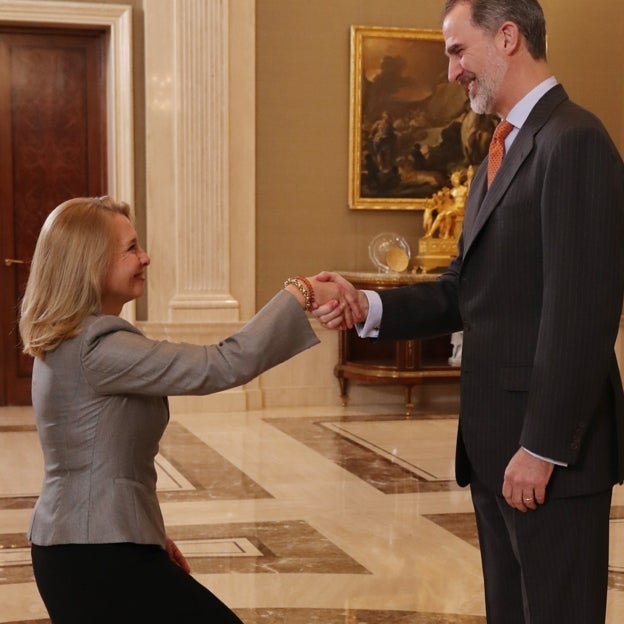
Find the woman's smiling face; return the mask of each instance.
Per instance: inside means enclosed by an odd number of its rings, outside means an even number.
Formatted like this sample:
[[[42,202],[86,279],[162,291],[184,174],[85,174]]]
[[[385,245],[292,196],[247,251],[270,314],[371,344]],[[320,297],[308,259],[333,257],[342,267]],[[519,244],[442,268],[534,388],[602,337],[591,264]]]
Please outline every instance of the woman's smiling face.
[[[102,313],[118,315],[124,304],[143,295],[145,287],[145,269],[150,262],[149,256],[139,245],[136,232],[129,219],[122,215],[118,214],[113,217],[114,241],[112,259],[102,285]]]

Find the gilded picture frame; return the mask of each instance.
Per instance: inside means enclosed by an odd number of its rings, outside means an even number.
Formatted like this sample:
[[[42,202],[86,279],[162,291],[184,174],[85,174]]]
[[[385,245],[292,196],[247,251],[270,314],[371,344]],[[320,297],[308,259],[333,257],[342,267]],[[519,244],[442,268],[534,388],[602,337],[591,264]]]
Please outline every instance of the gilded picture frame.
[[[471,111],[467,95],[461,85],[448,82],[448,63],[441,31],[399,28],[351,26],[350,37],[349,205],[350,209],[423,210],[427,199],[446,186],[450,186],[450,176],[454,170],[466,170],[469,165],[478,165],[485,156],[495,123],[492,117],[477,115]]]

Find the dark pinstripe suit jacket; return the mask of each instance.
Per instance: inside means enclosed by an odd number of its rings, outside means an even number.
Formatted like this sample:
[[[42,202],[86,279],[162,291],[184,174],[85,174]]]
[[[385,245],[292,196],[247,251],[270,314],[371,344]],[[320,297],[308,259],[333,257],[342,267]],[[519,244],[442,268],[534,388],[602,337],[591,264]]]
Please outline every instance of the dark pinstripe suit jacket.
[[[599,120],[570,101],[562,86],[556,86],[537,103],[512,145],[490,190],[486,190],[486,161],[475,174],[467,202],[459,256],[438,281],[381,292],[384,309],[379,339],[420,337],[464,329],[460,424],[456,460],[457,482],[467,484],[473,471],[493,490],[500,493],[506,465],[521,445],[540,455],[570,464],[568,468],[556,468],[549,486],[549,496],[568,496],[603,490],[624,477],[624,397],[614,350],[624,291],[624,163]]]

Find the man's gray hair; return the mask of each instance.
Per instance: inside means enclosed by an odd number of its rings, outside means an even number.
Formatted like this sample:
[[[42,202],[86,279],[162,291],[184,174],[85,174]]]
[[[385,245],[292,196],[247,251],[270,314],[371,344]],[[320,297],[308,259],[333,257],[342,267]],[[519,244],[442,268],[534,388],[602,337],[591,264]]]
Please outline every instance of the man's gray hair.
[[[457,4],[467,4],[471,6],[471,20],[472,24],[494,35],[505,21],[510,21],[516,24],[526,42],[527,48],[532,57],[537,60],[546,59],[546,28],[545,19],[542,8],[537,0],[446,0],[443,13],[444,18]]]

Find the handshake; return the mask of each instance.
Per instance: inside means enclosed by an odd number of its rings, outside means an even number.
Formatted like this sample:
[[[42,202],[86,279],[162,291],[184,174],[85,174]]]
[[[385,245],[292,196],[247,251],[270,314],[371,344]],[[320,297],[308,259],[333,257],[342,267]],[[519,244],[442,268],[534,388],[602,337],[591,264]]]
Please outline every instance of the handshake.
[[[324,271],[314,276],[305,278],[299,277],[286,280],[285,288],[298,299],[304,309],[312,314],[325,328],[339,330],[349,329],[357,323],[365,321],[368,313],[368,300],[365,294],[356,288],[338,273]]]

